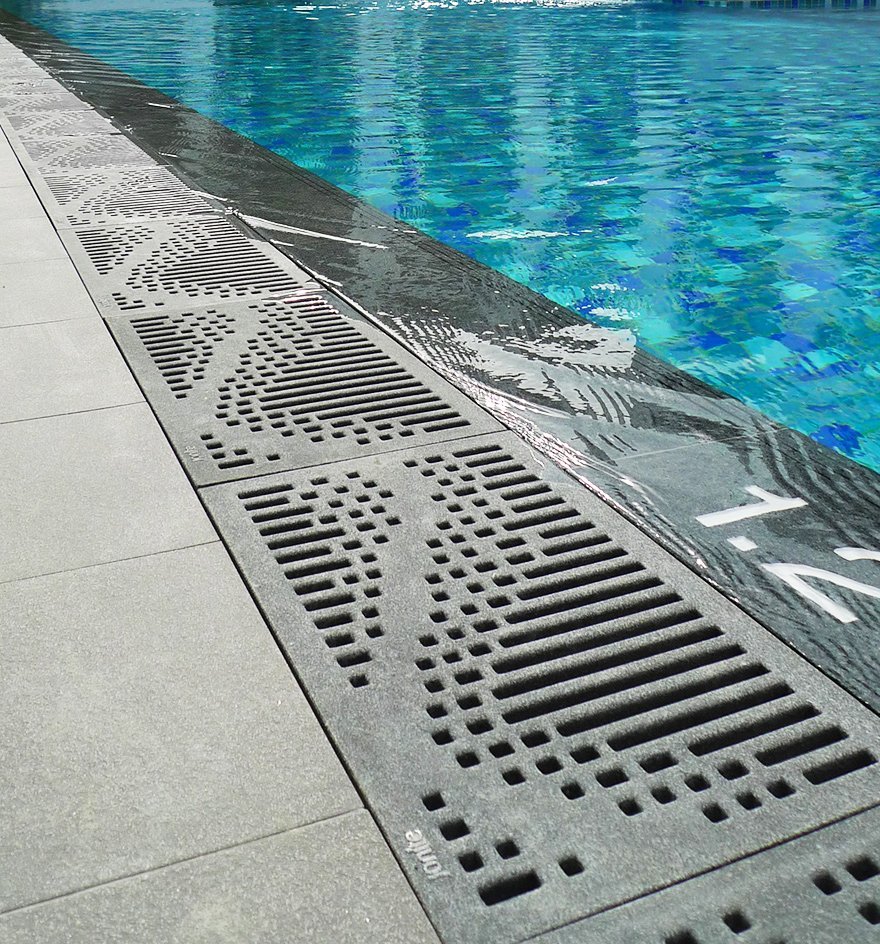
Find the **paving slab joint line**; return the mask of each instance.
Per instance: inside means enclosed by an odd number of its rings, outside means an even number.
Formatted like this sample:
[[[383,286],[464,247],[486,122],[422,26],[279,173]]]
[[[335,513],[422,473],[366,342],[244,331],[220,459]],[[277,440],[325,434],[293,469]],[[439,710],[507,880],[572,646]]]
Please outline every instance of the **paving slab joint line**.
[[[52,576],[103,567],[115,564],[161,556],[199,547],[204,547],[221,543],[228,552],[225,542],[218,535],[216,538],[194,544],[171,548],[128,557],[119,558],[109,561],[101,561],[70,568],[8,579],[0,581],[0,586],[33,580],[38,580]]]
[[[98,882],[21,906],[0,911],[0,918],[38,908],[97,889],[110,887],[136,878],[165,870],[186,863],[201,860],[224,852],[249,846],[275,837],[297,833],[315,826],[359,815],[370,810],[362,808],[318,818],[291,828],[278,830],[238,842],[208,850],[189,856],[164,863],[155,867],[129,873],[104,882]]]
[[[145,400],[137,400],[84,409],[44,413],[39,416],[27,417],[0,421],[0,426],[7,426],[66,416],[74,416],[86,413],[96,413],[118,408],[141,405]],[[7,330],[13,330],[20,327],[31,327],[29,326],[7,326]],[[62,323],[64,322],[41,322],[40,325]]]

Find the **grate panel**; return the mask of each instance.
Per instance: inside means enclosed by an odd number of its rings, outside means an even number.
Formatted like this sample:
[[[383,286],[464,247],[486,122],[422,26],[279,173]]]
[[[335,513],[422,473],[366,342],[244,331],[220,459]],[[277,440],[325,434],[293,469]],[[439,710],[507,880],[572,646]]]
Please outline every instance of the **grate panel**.
[[[47,89],[31,89],[15,87],[0,95],[0,110],[10,116],[51,112],[76,111],[89,111],[92,107],[68,91],[56,85]],[[35,73],[31,78],[39,78]]]
[[[194,482],[201,485],[499,430],[499,424],[373,327],[358,322],[349,308],[317,292],[301,292],[284,300],[270,300],[169,314],[153,313],[112,319],[111,327]]]
[[[309,277],[275,250],[265,249],[219,215],[213,218],[134,222],[123,225],[80,226],[61,232],[62,238],[104,315],[215,304],[225,301],[291,294],[310,282]]]
[[[0,58],[0,85],[6,90],[11,86],[50,79],[47,72],[28,60],[13,59],[10,61]]]
[[[297,671],[350,765],[443,937],[450,942],[521,940],[754,851],[868,805],[878,797],[876,718],[554,466],[539,463],[515,436],[504,434],[205,489],[206,502]]]
[[[872,810],[692,881],[541,938],[539,944],[740,944],[746,940],[768,944],[865,944],[880,941],[880,812]]]
[[[52,111],[44,113],[13,115],[9,119],[9,124],[23,142],[33,139],[53,138],[60,136],[68,136],[102,134],[115,134],[116,130],[110,121],[93,112],[65,111]]]
[[[188,188],[175,176],[162,166],[122,168],[81,173],[47,174],[35,183],[50,215],[64,226],[80,226],[85,227],[128,220],[166,219],[170,217],[215,215],[213,208]]]
[[[21,141],[21,145],[40,173],[82,172],[91,168],[127,166],[158,166],[147,154],[122,135],[99,135],[95,136],[65,136],[53,138],[33,138]]]

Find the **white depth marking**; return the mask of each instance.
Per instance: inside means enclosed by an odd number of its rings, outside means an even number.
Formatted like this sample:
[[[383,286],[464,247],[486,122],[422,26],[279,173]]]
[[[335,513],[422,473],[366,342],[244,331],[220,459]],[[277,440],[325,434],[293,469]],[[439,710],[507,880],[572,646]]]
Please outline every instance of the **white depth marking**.
[[[695,517],[697,521],[707,527],[715,527],[774,512],[789,510],[806,506],[807,502],[800,498],[791,498],[775,495],[757,486],[747,486],[745,491],[749,494],[760,499],[758,503],[728,509]]]
[[[743,552],[748,552],[756,549],[758,546],[754,541],[744,536],[736,536],[738,537],[729,538],[728,542],[736,549]]]
[[[385,250],[386,246],[379,244],[309,230],[298,227],[290,226],[257,217],[240,214],[241,218],[246,222],[255,226],[261,226],[280,232],[316,238],[320,238],[364,247]],[[280,243],[284,245],[292,245],[287,243]]]

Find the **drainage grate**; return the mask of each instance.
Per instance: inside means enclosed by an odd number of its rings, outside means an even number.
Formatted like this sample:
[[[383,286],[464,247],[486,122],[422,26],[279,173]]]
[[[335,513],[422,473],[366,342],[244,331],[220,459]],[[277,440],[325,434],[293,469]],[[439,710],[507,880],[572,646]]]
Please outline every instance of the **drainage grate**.
[[[200,485],[472,435],[500,429],[496,422],[373,327],[355,321],[350,309],[313,291],[287,298],[168,314],[156,313],[112,319],[111,326],[167,432],[195,482]]]
[[[4,59],[0,59],[0,84],[5,89],[11,86],[37,81],[42,81],[50,78],[47,72],[28,60],[14,59],[8,62]]]
[[[41,173],[81,172],[91,168],[135,165],[144,166],[157,166],[155,161],[122,135],[101,135],[97,136],[64,136],[51,139],[29,139],[22,142],[22,147]]]
[[[50,89],[26,90],[15,88],[9,93],[0,95],[0,110],[10,116],[15,115],[68,111],[89,111],[92,107],[71,93],[56,86]]]
[[[504,434],[207,488],[204,499],[299,674],[352,769],[445,940],[514,942],[739,857],[877,801],[876,718],[554,466],[539,463],[514,435]]]
[[[721,870],[541,938],[540,944],[740,944],[753,941],[763,944],[865,944],[880,941],[880,814],[875,809]]]
[[[123,168],[112,171],[57,175],[50,174],[35,182],[50,215],[64,226],[92,226],[98,223],[111,223],[123,220],[162,219],[171,217],[217,215],[211,206],[195,194],[163,166]]]
[[[310,282],[310,278],[274,249],[265,249],[221,217],[137,222],[118,226],[93,226],[61,231],[62,237],[81,274],[106,315],[144,310],[167,309],[239,299],[248,299],[294,292]]]
[[[62,111],[9,116],[9,123],[22,141],[38,138],[78,135],[107,134],[117,133],[111,122],[92,112]]]

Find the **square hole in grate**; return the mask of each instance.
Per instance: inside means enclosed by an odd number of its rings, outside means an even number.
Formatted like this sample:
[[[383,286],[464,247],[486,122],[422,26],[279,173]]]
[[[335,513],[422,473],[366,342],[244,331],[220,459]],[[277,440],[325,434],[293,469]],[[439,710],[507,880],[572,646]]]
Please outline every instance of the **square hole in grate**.
[[[310,278],[276,251],[267,249],[218,214],[214,216],[141,221],[125,226],[107,224],[75,227],[60,233],[104,314],[111,315],[129,312],[185,309],[194,305],[209,305],[238,300],[252,300],[273,296],[291,296],[310,283]]]
[[[111,327],[174,444],[198,485],[466,436],[496,428],[498,424],[375,328],[358,321],[351,310],[322,293],[299,291],[285,300],[271,299],[167,313],[158,312],[111,319]],[[322,517],[358,534],[358,540],[374,546],[389,542],[402,520],[376,487],[351,507],[335,492],[321,509]],[[432,631],[419,638],[438,640],[438,632],[457,644],[464,640],[461,629],[450,623],[446,610],[431,606]],[[450,664],[489,655],[487,642],[468,639],[466,652],[457,646],[438,655]],[[454,679],[457,687],[479,679],[479,669],[471,663]],[[288,530],[287,514],[280,514],[275,525],[263,521],[267,534]],[[129,243],[137,240],[145,227],[137,221],[127,228]],[[109,266],[126,248],[125,241],[112,246],[113,257],[95,263]],[[433,603],[442,603],[449,593],[435,587]]]

